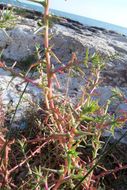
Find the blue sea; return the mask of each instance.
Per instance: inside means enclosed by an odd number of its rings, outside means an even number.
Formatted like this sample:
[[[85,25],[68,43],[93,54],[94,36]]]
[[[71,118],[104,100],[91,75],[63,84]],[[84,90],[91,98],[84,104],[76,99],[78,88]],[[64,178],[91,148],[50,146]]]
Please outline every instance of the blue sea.
[[[108,30],[112,30],[117,32],[121,34],[127,35],[127,28],[126,28],[109,23],[108,23],[101,21],[89,18],[82,16],[77,15],[64,12],[52,9],[50,9],[51,13],[56,14],[54,15],[61,16],[67,18],[69,18],[73,20],[78,21],[83,24],[89,26],[94,26],[104,28]],[[44,10],[42,6],[36,3],[31,2],[26,0],[0,0],[0,3],[6,3],[4,4],[8,3],[18,7],[21,7],[27,9],[34,10],[39,12],[43,12],[43,10]]]

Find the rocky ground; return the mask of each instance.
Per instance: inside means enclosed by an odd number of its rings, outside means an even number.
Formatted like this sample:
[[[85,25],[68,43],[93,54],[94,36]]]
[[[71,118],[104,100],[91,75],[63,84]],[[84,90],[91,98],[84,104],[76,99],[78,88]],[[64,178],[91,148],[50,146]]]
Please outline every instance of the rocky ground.
[[[101,80],[103,81],[100,85],[97,90],[99,93],[99,98],[102,103],[109,99],[112,95],[111,91],[113,87],[119,87],[126,97],[127,93],[127,69],[126,71],[127,63],[127,36],[111,31],[93,26],[85,26],[77,22],[67,19],[61,19],[52,25],[51,31],[52,38],[50,42],[53,50],[57,55],[63,64],[67,64],[71,57],[72,52],[75,52],[77,56],[79,62],[82,63],[84,59],[87,47],[89,50],[89,54],[92,55],[96,52],[98,52],[107,59],[106,66],[101,75]],[[38,15],[33,16],[33,14],[28,14],[24,17],[18,15],[16,19],[13,23],[15,25],[6,29],[0,29],[0,49],[2,52],[2,58],[7,64],[11,64],[17,62],[16,66],[19,66],[18,71],[22,68],[26,68],[27,64],[31,62],[31,60],[33,64],[35,59],[35,45],[40,44],[43,57],[44,48],[43,47],[43,39],[41,34],[43,31],[43,26],[39,29],[38,23],[39,19],[40,19]],[[25,87],[24,83],[17,89],[17,84],[21,83],[22,80],[17,77],[10,83],[12,76],[6,71],[0,70],[0,86],[3,102],[6,112],[8,111],[11,104],[11,109],[15,108],[22,92]],[[23,117],[23,110],[26,109],[26,104],[29,105],[28,101],[29,102],[33,100],[33,99],[37,101],[41,96],[41,90],[36,87],[34,87],[30,84],[25,91],[23,100],[20,107],[17,118],[18,118],[14,125],[19,126],[23,125],[17,121]],[[72,77],[69,83],[69,90],[68,95],[74,103],[76,97],[80,96],[80,90],[86,79],[77,75],[77,77]],[[60,89],[56,89],[58,94],[62,94],[66,91],[67,77],[67,73],[57,75],[61,85]],[[120,102],[115,109],[127,111],[127,104]],[[127,129],[123,127],[123,130],[117,130],[115,138],[119,139],[119,136]],[[52,58],[52,62],[56,68],[59,63],[56,63],[56,59]],[[126,137],[122,142],[127,143]],[[35,76],[35,80],[37,80],[37,76]]]

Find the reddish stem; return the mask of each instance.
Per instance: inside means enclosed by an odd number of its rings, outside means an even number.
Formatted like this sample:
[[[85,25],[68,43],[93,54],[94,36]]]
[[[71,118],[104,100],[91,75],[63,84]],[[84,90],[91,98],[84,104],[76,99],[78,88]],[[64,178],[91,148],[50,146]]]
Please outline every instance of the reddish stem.
[[[51,67],[50,53],[49,48],[49,19],[48,21],[49,17],[48,19],[49,15],[49,0],[46,0],[46,2],[44,14],[45,29],[45,33],[44,42],[45,49],[46,53],[45,51],[46,60],[47,74],[48,86],[49,92],[48,90],[48,95],[47,95],[51,110],[52,109],[54,108],[54,102],[52,98],[53,97],[52,90],[52,82]]]

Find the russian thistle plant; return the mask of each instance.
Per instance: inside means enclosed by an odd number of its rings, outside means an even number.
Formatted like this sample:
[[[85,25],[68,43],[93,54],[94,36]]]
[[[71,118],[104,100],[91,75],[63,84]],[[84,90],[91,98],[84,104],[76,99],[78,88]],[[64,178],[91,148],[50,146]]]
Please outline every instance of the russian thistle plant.
[[[62,66],[60,64],[58,68],[52,67],[51,57],[54,56],[59,63],[59,60],[52,50],[52,45],[50,45],[50,35],[49,33],[52,17],[49,13],[49,0],[43,0],[38,2],[44,7],[44,13],[42,16],[42,21],[44,24],[44,47],[45,59],[40,58],[39,46],[36,46],[38,57],[37,63],[31,65],[26,75],[14,71],[13,67],[7,67],[5,63],[1,63],[1,67],[6,70],[11,72],[14,75],[22,78],[25,82],[33,84],[42,89],[44,96],[44,102],[40,105],[36,105],[37,109],[36,114],[31,112],[31,116],[29,120],[30,124],[30,134],[26,137],[23,133],[21,140],[17,140],[18,147],[15,152],[19,160],[7,167],[8,169],[7,175],[5,175],[5,178],[11,181],[12,177],[17,170],[19,171],[24,169],[28,175],[25,177],[27,178],[26,183],[21,182],[21,188],[30,189],[43,189],[47,190],[50,189],[54,190],[61,189],[83,189],[88,190],[98,188],[97,179],[99,178],[96,171],[98,168],[105,169],[101,161],[103,157],[108,153],[105,151],[106,145],[101,141],[101,137],[105,129],[109,128],[113,129],[117,126],[119,126],[126,121],[126,117],[115,117],[112,113],[112,116],[108,111],[109,101],[102,108],[99,104],[99,101],[94,98],[95,89],[98,87],[100,78],[100,73],[104,66],[102,57],[97,53],[92,56],[89,55],[89,50],[87,49],[84,62],[82,60],[82,66],[84,63],[84,68],[90,70],[90,74],[81,89],[81,95],[77,102],[72,105],[67,96],[62,97],[58,96],[56,98],[53,86],[53,82],[55,78],[57,82],[57,74],[67,72],[69,73],[70,79],[73,71],[82,73],[84,78],[85,72],[79,66],[77,56],[73,51],[70,60],[66,65]],[[32,68],[38,66],[39,76],[42,82],[38,83],[28,77],[28,73]],[[44,83],[43,78],[43,74],[46,70],[46,78]],[[10,185],[14,185],[12,187],[16,186],[10,182]],[[67,86],[69,89],[69,81]],[[35,125],[32,129],[31,125]],[[13,158],[13,153],[10,157]],[[100,171],[99,176],[102,175]]]

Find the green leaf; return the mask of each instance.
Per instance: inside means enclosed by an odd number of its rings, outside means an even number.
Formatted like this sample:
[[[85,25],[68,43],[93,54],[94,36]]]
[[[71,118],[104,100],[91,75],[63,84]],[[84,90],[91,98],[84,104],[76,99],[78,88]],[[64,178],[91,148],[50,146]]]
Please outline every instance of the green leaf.
[[[72,149],[68,151],[68,155],[73,155],[75,157],[79,156],[78,155],[78,154],[75,149],[72,148]]]
[[[87,102],[89,103],[82,108],[82,113],[84,114],[89,113],[93,113],[97,111],[98,109],[99,111],[100,106],[99,108],[98,101],[90,101],[92,102]]]
[[[93,67],[103,69],[104,67],[104,59],[101,57],[103,56],[101,56],[97,53],[96,53],[91,57],[91,61],[93,65]]]
[[[115,88],[113,88],[112,91],[112,97],[110,98],[123,99],[124,99],[124,95],[122,91],[117,87]]]
[[[80,117],[82,121],[89,122],[94,121],[94,118],[86,115],[81,115],[81,117]]]
[[[87,47],[86,52],[86,53],[84,61],[84,65],[88,68],[89,55],[89,49]]]

